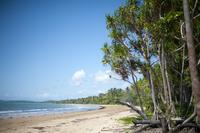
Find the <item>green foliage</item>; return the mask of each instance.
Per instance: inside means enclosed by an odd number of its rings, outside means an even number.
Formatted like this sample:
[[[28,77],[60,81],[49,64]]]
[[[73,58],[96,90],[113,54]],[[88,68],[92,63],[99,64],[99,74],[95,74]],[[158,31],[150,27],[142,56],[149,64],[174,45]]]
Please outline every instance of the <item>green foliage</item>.
[[[148,112],[150,115],[153,110],[153,105],[151,97],[151,93],[148,82],[145,78],[138,80],[136,84],[138,87],[141,94],[142,102],[143,100],[143,106],[145,107],[145,111],[148,115]],[[129,88],[131,88],[130,93],[129,91],[132,100],[129,100],[129,102],[133,103],[135,105],[139,105],[139,100],[138,96],[137,96],[134,88],[136,87],[133,85]]]
[[[72,104],[119,104],[120,100],[124,98],[125,94],[125,91],[121,89],[112,88],[108,90],[105,94],[101,93],[97,96],[90,96],[85,98],[71,99],[64,100],[58,101],[54,101],[57,103]]]
[[[132,124],[136,121],[144,119],[140,116],[129,116],[127,117],[123,117],[119,119],[119,121],[126,125]],[[149,115],[148,117],[150,117]]]
[[[151,95],[151,91],[149,87],[148,81],[144,78],[142,79],[141,79],[137,82],[138,88],[139,86],[141,93],[142,91],[141,95],[142,93],[142,100],[144,101],[144,105],[146,113],[149,114],[153,111],[153,105]]]
[[[133,117],[123,117],[119,119],[119,121],[126,125],[134,124],[133,123],[133,121],[137,118]]]
[[[176,106],[177,114],[177,116],[180,116],[185,119],[190,116],[192,115],[194,108],[193,104],[192,104],[188,107],[189,106],[185,103],[182,105],[178,104],[174,105]]]
[[[175,106],[176,113],[175,116],[184,117],[190,115],[193,107],[190,103],[192,92],[191,81],[189,71],[189,66],[185,41],[181,34],[185,34],[184,18],[183,14],[182,1],[176,0],[145,0],[141,2],[134,0],[127,0],[126,4],[121,6],[111,15],[107,15],[106,20],[107,24],[107,28],[109,31],[109,36],[112,40],[111,44],[105,44],[102,50],[104,53],[103,64],[110,66],[112,71],[118,74],[124,81],[131,81],[132,72],[137,72],[143,75],[143,79],[137,81],[137,83],[130,84],[130,89],[127,94],[128,100],[137,105],[139,104],[139,98],[137,94],[134,90],[136,90],[136,85],[138,86],[142,101],[145,108],[145,113],[151,115],[153,111],[153,107],[149,80],[147,72],[152,69],[153,81],[155,91],[156,101],[161,111],[165,115],[169,115],[171,107],[163,98],[164,94],[164,80],[168,79],[167,89],[170,85],[171,93],[171,99]],[[196,9],[190,13],[193,18],[193,26],[195,49],[197,54],[197,58],[200,59],[200,42],[199,38],[200,34],[200,17],[197,17],[200,11],[200,2],[197,2]],[[165,59],[166,65],[161,65],[160,61],[164,57]],[[195,4],[195,0],[191,0],[190,5],[191,9]],[[163,75],[162,70],[166,70]],[[153,64],[153,63],[156,59],[158,61]],[[199,72],[200,74],[200,67],[198,67]],[[164,51],[160,51],[162,47]],[[161,53],[164,53],[162,56]]]
[[[123,79],[127,79],[129,75],[129,72],[128,72],[130,68],[129,62],[126,59],[129,55],[128,49],[124,46],[117,43],[115,43],[112,45],[104,44],[104,48],[103,46],[102,50],[105,54],[102,61],[104,65],[105,64],[109,64],[111,67],[111,69],[121,76]]]

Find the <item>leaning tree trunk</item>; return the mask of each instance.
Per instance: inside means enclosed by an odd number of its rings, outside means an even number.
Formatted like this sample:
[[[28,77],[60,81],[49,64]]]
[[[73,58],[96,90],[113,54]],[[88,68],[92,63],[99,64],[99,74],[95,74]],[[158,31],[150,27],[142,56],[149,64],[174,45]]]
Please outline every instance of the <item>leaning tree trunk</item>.
[[[193,38],[193,33],[191,21],[189,7],[188,0],[183,0],[183,6],[185,22],[186,30],[187,47],[188,51],[189,63],[190,74],[192,83],[192,92],[194,96],[195,100],[195,104],[197,113],[197,118],[199,123],[200,121],[200,81],[198,75],[197,64],[195,50]]]
[[[152,71],[150,67],[149,73],[148,71],[150,85],[152,98],[154,109],[153,115],[153,119],[156,119],[157,121],[158,117],[158,112],[157,108],[158,106],[157,105],[155,93],[154,82],[153,84]]]
[[[140,52],[142,56],[143,54],[144,59],[146,63],[146,69],[147,67],[146,74],[147,75],[143,75],[147,77],[149,84],[149,85],[151,92],[151,96],[153,104],[154,112],[153,110],[153,115],[152,119],[157,120],[158,118],[158,106],[156,100],[155,87],[154,89],[153,75],[151,65],[151,61],[150,57],[151,57],[149,49],[149,45],[148,40],[145,40],[149,38],[147,37],[146,39],[146,34],[144,38],[142,34],[140,34],[140,38],[144,41],[142,41]]]
[[[133,82],[135,86],[136,93],[138,97],[140,106],[142,112],[144,113],[143,103],[139,90],[139,88],[134,77],[134,75],[133,70],[129,70],[131,71],[131,75]]]
[[[172,96],[170,83],[167,69],[167,64],[165,56],[164,59],[164,70],[166,78],[167,86],[168,91],[169,101],[170,110],[173,115],[175,115],[176,112],[173,100],[172,101]]]
[[[158,106],[156,100],[155,88],[154,85],[152,72],[151,63],[149,49],[149,47],[147,43],[145,44],[146,46],[146,52],[143,53],[146,53],[144,56],[147,63],[149,67],[148,71],[147,69],[149,83],[151,91],[151,95],[153,103],[154,109],[153,115],[153,119],[156,119],[157,121],[158,117],[158,108],[157,110]]]

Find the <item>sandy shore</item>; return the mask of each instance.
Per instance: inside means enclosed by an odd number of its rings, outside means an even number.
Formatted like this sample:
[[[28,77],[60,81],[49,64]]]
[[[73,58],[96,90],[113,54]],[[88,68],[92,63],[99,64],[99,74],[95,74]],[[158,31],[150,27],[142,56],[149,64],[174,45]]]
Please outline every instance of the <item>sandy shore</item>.
[[[21,118],[17,118],[1,119],[0,122],[0,132],[3,133],[113,133],[126,132],[126,131],[129,127],[119,122],[119,118],[136,115],[135,113],[131,112],[130,113],[130,109],[124,106],[116,105],[105,105],[103,109],[90,111],[81,112],[65,113],[53,115],[35,116]]]

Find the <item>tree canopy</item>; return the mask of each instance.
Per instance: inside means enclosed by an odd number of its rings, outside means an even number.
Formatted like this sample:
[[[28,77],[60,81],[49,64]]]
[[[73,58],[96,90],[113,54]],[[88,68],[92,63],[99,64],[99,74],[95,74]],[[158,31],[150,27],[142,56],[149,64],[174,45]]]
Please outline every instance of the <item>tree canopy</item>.
[[[185,120],[188,117],[192,114],[197,114],[197,118],[200,119],[200,84],[199,80],[200,66],[200,43],[199,39],[200,33],[200,2],[197,0],[182,0],[184,1],[176,0],[145,0],[141,1],[137,0],[127,0],[126,4],[122,5],[112,14],[106,16],[107,28],[109,32],[109,36],[112,40],[111,44],[105,43],[102,49],[104,55],[102,63],[111,66],[111,70],[118,74],[122,78],[120,79],[130,83],[131,88],[135,90],[137,99],[141,109],[141,112],[145,114],[150,111],[152,115],[152,117],[148,119],[159,120],[162,116],[167,122],[168,126],[168,130],[172,131],[175,127],[173,118],[179,117]],[[138,73],[143,75],[143,81],[148,82],[144,88],[136,77],[137,72]],[[148,100],[146,100],[146,95],[150,96]],[[128,101],[128,105],[135,104]],[[149,109],[149,108],[152,104],[153,108]],[[122,101],[123,103],[127,103],[127,101]]]

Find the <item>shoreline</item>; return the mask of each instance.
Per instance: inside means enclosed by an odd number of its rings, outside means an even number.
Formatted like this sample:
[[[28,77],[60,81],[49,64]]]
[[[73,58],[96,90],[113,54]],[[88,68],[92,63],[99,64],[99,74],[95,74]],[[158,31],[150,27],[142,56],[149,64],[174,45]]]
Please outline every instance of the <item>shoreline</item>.
[[[97,110],[103,107],[100,106],[102,105],[94,104],[63,104],[61,105],[65,105],[74,106],[72,107],[66,107],[64,106],[52,108],[44,108],[28,109],[24,109],[10,110],[0,111],[0,119],[8,119],[17,118],[26,117],[37,116],[50,115],[54,115],[69,112],[69,113],[74,112],[80,112],[84,111]]]
[[[114,133],[128,127],[119,122],[118,120],[123,117],[137,115],[133,112],[130,112],[130,109],[124,106],[118,105],[100,105],[99,104],[100,108],[96,110],[92,110],[76,112],[69,112],[58,114],[51,114],[39,116],[34,116],[15,118],[4,119],[0,119],[0,132],[9,133],[23,133],[21,132],[30,133],[37,133],[41,132],[46,133],[50,132],[73,133],[92,133],[107,132],[109,131]],[[111,131],[114,130],[116,131]]]

